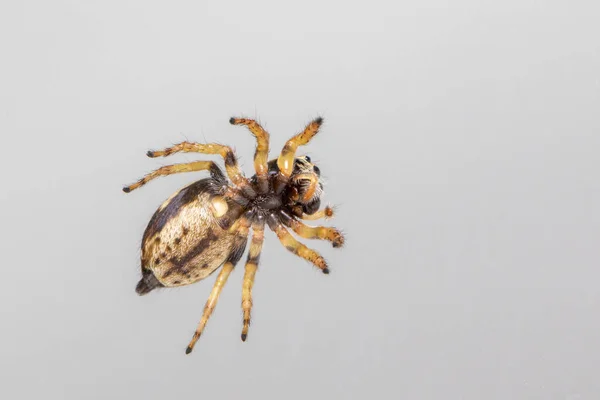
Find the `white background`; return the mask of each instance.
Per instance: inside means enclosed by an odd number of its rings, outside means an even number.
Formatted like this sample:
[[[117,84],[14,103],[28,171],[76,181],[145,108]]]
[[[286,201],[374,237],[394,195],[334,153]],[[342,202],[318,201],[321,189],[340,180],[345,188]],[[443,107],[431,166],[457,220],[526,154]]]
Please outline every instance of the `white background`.
[[[85,2],[63,1],[5,1],[0,6],[1,264],[0,317],[0,374],[4,399],[230,399],[600,399],[599,252],[600,7],[593,1],[421,1],[353,3],[324,1],[283,2],[119,1]],[[328,259],[332,272],[328,277],[286,251],[269,232],[254,287],[254,318],[247,343],[241,343],[241,264],[231,276],[205,333],[190,356],[183,353],[199,319],[215,276],[187,288],[163,290],[140,298],[133,291],[139,276],[139,245],[144,227],[159,204],[178,188],[207,174],[197,173],[162,178],[126,196],[120,189],[160,165],[207,157],[186,154],[152,161],[144,153],[184,140],[234,145],[247,174],[251,174],[254,139],[244,128],[229,126],[228,118],[241,115],[259,118],[272,135],[272,158],[290,136],[319,114],[326,118],[322,131],[305,150],[320,167],[327,182],[324,202],[341,206],[332,223],[347,232],[347,246],[339,251],[324,243],[309,243]]]

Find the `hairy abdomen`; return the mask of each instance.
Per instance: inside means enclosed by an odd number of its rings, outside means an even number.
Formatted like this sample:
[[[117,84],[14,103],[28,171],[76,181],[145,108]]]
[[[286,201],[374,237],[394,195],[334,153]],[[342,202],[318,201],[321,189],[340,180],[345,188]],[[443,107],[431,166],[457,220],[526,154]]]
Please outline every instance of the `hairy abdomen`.
[[[211,179],[204,179],[182,189],[162,204],[151,219],[143,237],[141,262],[143,275],[137,290],[139,294],[144,294],[158,286],[174,287],[191,284],[205,278],[222,265],[229,254],[235,235],[230,234],[219,226],[211,202],[217,196],[218,184]]]

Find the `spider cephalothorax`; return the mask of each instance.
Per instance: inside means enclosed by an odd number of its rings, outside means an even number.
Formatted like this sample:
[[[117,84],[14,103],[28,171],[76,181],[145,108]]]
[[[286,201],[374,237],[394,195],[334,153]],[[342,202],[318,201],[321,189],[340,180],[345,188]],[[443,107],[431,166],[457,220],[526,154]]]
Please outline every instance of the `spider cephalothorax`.
[[[264,225],[268,225],[287,249],[312,263],[327,274],[329,270],[323,257],[296,240],[289,232],[288,227],[302,238],[330,240],[335,248],[344,244],[343,235],[336,229],[322,226],[310,227],[300,221],[333,217],[333,211],[330,206],[318,211],[323,188],[319,169],[308,156],[295,156],[297,147],[308,143],[317,133],[322,123],[322,118],[315,119],[300,133],[288,140],[277,159],[268,161],[269,135],[255,120],[231,117],[230,124],[247,126],[258,141],[254,161],[256,174],[250,178],[244,177],[232,148],[222,145],[184,142],[160,151],[148,151],[148,157],[166,156],[179,152],[194,152],[208,154],[220,154],[223,158],[228,179],[213,161],[201,161],[164,166],[150,173],[135,183],[122,189],[127,192],[138,188],[156,177],[175,173],[208,170],[211,176],[186,186],[174,194],[162,204],[152,217],[143,235],[141,260],[142,276],[135,290],[141,296],[156,288],[184,286],[202,280],[222,266],[204,310],[202,318],[186,352],[191,352],[215,306],[219,295],[229,275],[244,253],[250,227],[252,230],[252,238],[245,269],[242,292],[243,325],[242,340],[246,340],[249,326],[252,301],[251,293],[264,238]]]

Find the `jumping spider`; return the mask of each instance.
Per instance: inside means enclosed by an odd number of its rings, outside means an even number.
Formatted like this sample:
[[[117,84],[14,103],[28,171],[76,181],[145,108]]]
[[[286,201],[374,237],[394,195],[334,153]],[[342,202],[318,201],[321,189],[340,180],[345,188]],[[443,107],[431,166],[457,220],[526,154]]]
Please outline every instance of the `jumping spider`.
[[[134,184],[123,188],[126,193],[138,188],[155,178],[177,173],[208,170],[211,177],[194,182],[175,193],[160,206],[151,219],[143,235],[141,261],[142,277],[136,288],[138,295],[144,295],[156,288],[184,286],[202,280],[222,266],[204,309],[202,318],[186,350],[189,354],[202,333],[228,277],[243,254],[251,226],[252,237],[243,280],[242,294],[243,326],[241,337],[244,342],[248,333],[252,303],[252,289],[264,238],[265,223],[274,232],[286,249],[307,260],[328,275],[329,270],[322,256],[295,239],[286,228],[290,228],[302,238],[328,240],[337,248],[345,243],[342,234],[335,228],[306,226],[302,221],[333,217],[333,210],[328,206],[318,212],[323,187],[319,169],[308,156],[294,157],[298,146],[306,145],[318,132],[323,120],[318,118],[309,123],[303,131],[288,140],[276,160],[267,161],[269,148],[269,135],[254,119],[230,118],[232,125],[245,125],[256,138],[257,146],[254,158],[255,175],[248,180],[240,169],[235,154],[230,147],[218,144],[204,144],[184,142],[160,151],[148,151],[148,157],[164,157],[180,152],[193,152],[207,154],[220,154],[223,158],[229,182],[219,167],[213,161],[199,161],[164,166],[148,174]]]

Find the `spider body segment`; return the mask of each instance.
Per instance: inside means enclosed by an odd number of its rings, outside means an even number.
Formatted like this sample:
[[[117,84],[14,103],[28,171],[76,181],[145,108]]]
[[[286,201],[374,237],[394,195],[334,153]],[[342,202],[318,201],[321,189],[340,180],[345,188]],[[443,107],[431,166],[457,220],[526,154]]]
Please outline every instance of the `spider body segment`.
[[[224,161],[227,177],[215,162],[199,161],[164,166],[148,174],[134,184],[123,188],[126,193],[138,188],[154,178],[182,172],[209,170],[210,177],[189,184],[168,198],[153,215],[143,235],[141,261],[142,277],[135,290],[141,296],[157,288],[189,285],[205,278],[222,267],[204,309],[202,318],[185,353],[189,354],[202,333],[229,275],[241,258],[246,248],[250,229],[252,233],[245,269],[242,291],[243,328],[241,338],[245,341],[248,333],[252,303],[252,289],[263,243],[265,225],[275,232],[280,241],[289,251],[311,262],[325,274],[329,273],[328,265],[321,255],[298,241],[289,232],[288,227],[302,238],[328,240],[335,247],[341,247],[345,239],[338,229],[323,226],[313,227],[305,225],[302,221],[333,217],[333,210],[328,206],[319,211],[321,194],[323,189],[319,169],[308,156],[295,156],[297,147],[306,144],[317,134],[322,123],[321,117],[313,120],[304,130],[287,141],[278,158],[267,162],[270,136],[255,120],[231,117],[230,124],[245,125],[258,140],[254,159],[255,175],[248,179],[240,170],[235,154],[230,147],[217,144],[204,144],[184,142],[160,151],[148,151],[147,156],[155,158],[181,152],[192,152],[221,155]]]

